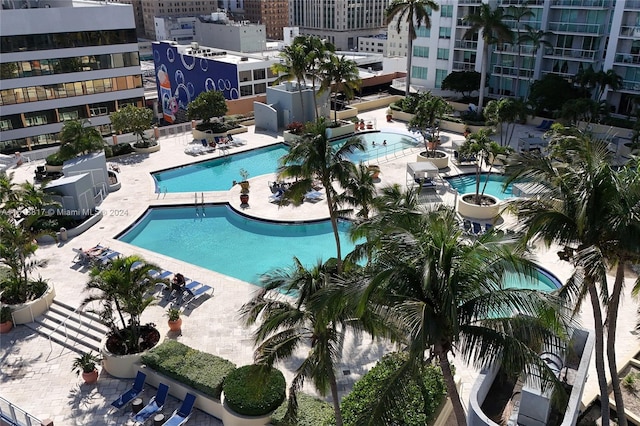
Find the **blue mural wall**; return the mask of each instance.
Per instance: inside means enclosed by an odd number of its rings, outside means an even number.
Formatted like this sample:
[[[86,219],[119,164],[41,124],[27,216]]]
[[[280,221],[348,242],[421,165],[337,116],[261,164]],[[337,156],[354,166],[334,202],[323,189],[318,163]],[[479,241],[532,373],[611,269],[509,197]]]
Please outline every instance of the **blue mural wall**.
[[[211,58],[204,58],[179,54],[177,47],[166,42],[152,43],[152,46],[156,76],[156,83],[158,90],[158,98],[161,103],[164,119],[172,124],[175,120],[176,114],[180,109],[186,111],[187,105],[201,93],[206,91],[217,90],[222,91],[227,100],[240,98],[237,68],[235,64],[224,63]]]

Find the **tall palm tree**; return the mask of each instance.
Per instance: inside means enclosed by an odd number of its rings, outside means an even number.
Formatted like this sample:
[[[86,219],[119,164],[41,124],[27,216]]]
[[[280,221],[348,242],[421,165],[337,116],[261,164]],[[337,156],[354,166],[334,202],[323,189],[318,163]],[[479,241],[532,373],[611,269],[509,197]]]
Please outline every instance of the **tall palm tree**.
[[[525,4],[524,6],[509,6],[506,11],[505,18],[513,19],[516,21],[515,30],[516,30],[515,37],[515,42],[518,47],[518,57],[516,58],[517,66],[517,74],[515,92],[515,97],[519,98],[520,72],[522,58],[521,43],[521,33],[520,22],[525,18],[529,18],[535,16],[534,12]]]
[[[355,214],[356,218],[368,219],[370,213],[375,200],[376,190],[373,175],[368,166],[360,163],[353,169],[350,177],[344,187],[345,191],[342,198],[344,202],[356,208],[360,208]]]
[[[547,47],[553,47],[553,45],[548,41],[549,37],[553,35],[551,31],[538,30],[528,25],[525,25],[525,32],[520,34],[518,40],[519,46],[526,44],[531,44],[533,47],[532,53],[534,64],[534,70],[535,68],[535,64],[537,53],[540,47],[540,46]],[[525,101],[527,100],[529,92],[529,87],[527,90],[527,96],[525,97]]]
[[[43,266],[43,261],[32,261],[31,259],[38,248],[38,244],[34,240],[33,234],[26,229],[16,223],[14,219],[3,215],[0,219],[0,263],[9,268],[8,280],[1,283],[2,300],[7,303],[12,304],[24,303],[28,300],[29,288],[29,275],[37,266]]]
[[[295,257],[293,268],[276,270],[263,275],[263,290],[239,310],[246,325],[250,326],[259,323],[254,333],[254,339],[257,345],[254,356],[256,363],[272,366],[277,362],[291,358],[299,348],[310,347],[297,369],[289,390],[289,403],[287,414],[288,419],[295,419],[297,408],[296,394],[303,386],[305,379],[310,379],[318,391],[324,396],[330,390],[335,414],[336,425],[341,426],[342,422],[336,375],[336,367],[340,360],[345,332],[349,329],[356,332],[374,330],[375,322],[368,322],[367,318],[357,319],[354,313],[357,306],[353,300],[344,296],[346,288],[331,262],[323,263],[319,260],[313,267],[307,268]]]
[[[497,43],[508,42],[514,39],[512,32],[509,28],[503,21],[505,16],[501,7],[494,9],[487,3],[481,3],[478,13],[465,16],[463,20],[470,24],[470,28],[464,33],[464,38],[468,38],[477,33],[482,33],[482,38],[484,42],[480,88],[479,89],[479,103],[478,107],[481,112],[484,100],[484,93],[490,59],[490,45]]]
[[[434,157],[439,139],[439,129],[438,122],[446,114],[452,111],[453,107],[442,97],[432,95],[431,92],[418,94],[418,101],[415,110],[415,114],[408,124],[408,128],[415,128],[419,129],[423,136],[426,150]],[[429,150],[428,142],[434,142]]]
[[[341,56],[331,55],[329,60],[323,63],[321,70],[322,77],[321,86],[321,90],[329,89],[333,95],[334,103],[334,122],[337,123],[337,94],[341,92],[345,95],[346,99],[353,99],[356,90],[360,87],[361,81],[359,77],[359,71],[356,63],[343,55]]]
[[[348,155],[358,150],[364,150],[362,139],[358,137],[348,139],[344,144],[334,147],[329,141],[326,135],[326,124],[321,119],[310,132],[304,135],[280,160],[280,165],[278,169],[278,176],[284,178],[295,178],[297,182],[285,193],[284,198],[302,202],[305,193],[309,190],[314,179],[318,179],[325,189],[329,216],[333,231],[336,244],[338,271],[342,273],[342,258],[338,222],[340,214],[340,207],[345,200],[339,191],[346,187],[354,171],[355,165],[349,160]]]
[[[305,75],[307,63],[307,57],[303,44],[294,44],[287,46],[280,52],[280,56],[283,62],[273,64],[271,68],[274,72],[279,74],[273,84],[275,85],[280,84],[285,81],[289,81],[296,80],[301,104],[301,122],[306,122],[306,118],[302,90],[303,92],[303,84],[305,80]]]
[[[71,120],[66,121],[60,133],[61,146],[60,149],[61,154],[67,158],[72,158],[79,154],[85,154],[90,152],[102,150],[104,147],[104,141],[99,131],[94,126],[93,128],[88,120]]]
[[[608,85],[612,91],[619,90],[622,86],[623,82],[623,78],[612,69],[608,69],[610,70],[597,72],[595,78],[597,84],[598,90],[597,89],[595,100],[600,101],[605,90]]]
[[[294,44],[301,44],[306,54],[306,69],[305,76],[311,80],[314,93],[316,93],[316,84],[322,80],[322,70],[325,63],[330,60],[331,55],[335,52],[335,46],[326,40],[315,36],[299,36],[294,39]],[[313,98],[315,115],[315,119],[318,120],[318,109],[316,96],[323,92],[319,91]]]
[[[434,0],[394,0],[385,10],[386,23],[387,25],[397,17],[397,22],[396,31],[400,34],[402,23],[406,22],[408,26],[407,72],[406,81],[405,96],[409,96],[410,92],[411,70],[411,66],[413,51],[413,41],[417,38],[416,29],[424,25],[425,28],[431,28],[431,23],[429,15],[430,10],[439,11],[439,6]]]
[[[369,236],[366,243],[373,254],[371,270],[372,278],[366,285],[367,302],[379,305],[387,314],[388,322],[405,331],[405,343],[409,358],[387,385],[383,394],[371,406],[361,424],[384,423],[387,408],[405,403],[397,400],[395,389],[427,362],[425,353],[437,361],[442,371],[458,424],[466,425],[466,416],[455,382],[449,358],[453,353],[477,366],[493,365],[501,361],[508,371],[541,371],[546,383],[554,382],[553,373],[545,366],[538,355],[542,342],[557,342],[557,333],[562,333],[561,316],[548,308],[557,306],[557,301],[552,295],[530,290],[506,288],[502,280],[507,272],[517,272],[531,276],[535,272],[518,244],[492,232],[484,234],[477,239],[469,240],[464,235],[452,209],[445,209],[429,212],[398,208],[405,203],[406,196],[396,193],[401,199],[387,204],[393,210],[380,213],[393,221],[377,222],[381,229],[363,227]],[[555,320],[547,325],[538,318],[543,311]]]
[[[575,268],[574,272],[563,288],[562,295],[577,300],[575,312],[579,312],[580,302],[588,295],[594,314],[596,368],[601,395],[608,395],[607,383],[604,361],[604,324],[601,303],[607,306],[607,356],[619,421],[626,424],[615,359],[615,334],[618,304],[624,279],[624,270],[617,272],[612,291],[609,295],[606,275],[611,265],[623,268],[627,261],[638,258],[638,246],[640,239],[638,180],[623,180],[611,166],[611,156],[605,141],[592,139],[590,135],[573,128],[566,128],[555,132],[552,138],[552,155],[547,158],[526,153],[518,155],[513,163],[507,166],[508,181],[521,178],[537,183],[540,190],[540,198],[514,201],[513,206],[524,229],[526,240],[538,238],[549,244],[556,243],[563,246]],[[609,407],[603,404],[602,413],[603,425],[609,422]]]

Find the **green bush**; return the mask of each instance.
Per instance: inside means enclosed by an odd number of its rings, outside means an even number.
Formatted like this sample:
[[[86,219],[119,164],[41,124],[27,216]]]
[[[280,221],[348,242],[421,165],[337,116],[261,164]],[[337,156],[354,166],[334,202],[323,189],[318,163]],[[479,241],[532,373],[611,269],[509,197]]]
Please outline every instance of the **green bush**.
[[[404,386],[399,386],[393,392],[400,395],[395,397],[404,401],[399,410],[387,414],[393,419],[389,424],[416,425],[425,425],[430,423],[446,397],[446,389],[440,368],[430,365],[425,367],[423,382],[426,389],[426,401],[417,383],[413,377],[409,377],[404,381]],[[371,406],[378,401],[383,390],[385,382],[392,376],[407,359],[406,353],[392,353],[382,358],[371,370],[355,383],[352,391],[342,400],[341,407],[344,426],[360,424],[360,417],[370,412]]]
[[[149,351],[142,357],[142,361],[146,366],[182,383],[202,392],[207,395],[220,400],[223,384],[227,376],[235,369],[235,365],[229,361],[219,357],[193,349],[177,341],[167,340]]]
[[[56,152],[46,157],[46,164],[53,166],[62,166],[64,162],[66,159],[61,156],[60,156],[58,152]]]
[[[284,401],[286,394],[286,382],[282,373],[276,369],[254,364],[238,368],[229,374],[224,383],[225,403],[234,411],[239,414],[249,416],[261,416],[273,412]]]
[[[286,400],[273,414],[271,418],[271,424],[274,426],[322,426],[329,425],[334,413],[332,405],[324,401],[309,395],[302,393],[298,393],[297,396],[298,405],[297,420],[295,423],[287,422],[284,419],[287,409],[288,404]]]
[[[107,152],[107,148],[108,148],[112,151],[112,155],[110,156],[117,156],[129,154],[133,152],[134,152],[134,150],[132,146],[128,143],[121,143],[119,144],[113,145],[105,148],[105,152]],[[105,156],[109,157],[108,152]]]
[[[197,125],[196,129],[200,131],[206,131],[208,130],[214,133],[225,133],[233,129],[240,127],[235,120],[231,120],[223,122],[216,121],[210,122],[203,122]]]

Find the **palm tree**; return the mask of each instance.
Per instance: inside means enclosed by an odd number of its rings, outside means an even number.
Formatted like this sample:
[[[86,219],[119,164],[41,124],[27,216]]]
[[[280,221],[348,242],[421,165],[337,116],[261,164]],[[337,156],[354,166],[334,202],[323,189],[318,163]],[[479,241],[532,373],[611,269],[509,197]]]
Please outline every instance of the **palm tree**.
[[[366,244],[373,255],[371,269],[372,279],[366,283],[367,302],[386,312],[388,322],[405,331],[405,343],[409,358],[385,387],[385,391],[369,408],[360,424],[385,423],[387,409],[407,402],[397,400],[397,389],[407,378],[416,374],[427,361],[425,354],[437,361],[442,371],[458,424],[466,425],[466,417],[454,379],[448,356],[455,354],[479,367],[501,362],[507,371],[529,373],[540,370],[546,383],[554,381],[553,373],[546,368],[538,355],[542,342],[557,342],[556,332],[562,333],[560,316],[548,307],[557,307],[557,300],[551,295],[529,290],[505,288],[503,278],[507,272],[516,272],[531,276],[534,272],[533,266],[525,257],[520,245],[492,231],[470,241],[464,235],[452,209],[445,209],[429,212],[398,208],[408,197],[396,192],[400,199],[388,204],[393,210],[380,214],[390,220],[376,222],[381,228],[363,225],[368,238]],[[544,324],[539,318],[543,311],[555,320],[552,324]]]
[[[553,33],[549,31],[538,30],[528,25],[525,25],[525,33],[520,34],[518,42],[520,46],[523,44],[531,44],[533,47],[533,59],[535,64],[536,56],[540,46],[547,47],[554,47],[548,40],[549,37],[553,35]],[[525,98],[525,102],[528,98],[529,90],[529,87],[527,91],[527,95]]]
[[[535,16],[532,10],[525,5],[523,6],[509,6],[506,11],[505,18],[513,19],[516,21],[515,30],[516,28],[515,41],[518,47],[518,57],[516,58],[517,64],[517,74],[515,92],[515,97],[519,98],[520,71],[522,58],[521,43],[521,31],[520,24],[521,20]]]
[[[608,69],[610,70],[597,72],[595,78],[598,88],[595,99],[596,101],[600,101],[605,90],[608,85],[612,91],[619,90],[622,86],[623,82],[623,78],[612,69]]]
[[[358,150],[363,150],[364,146],[361,138],[357,137],[349,139],[343,144],[335,148],[329,141],[326,135],[326,125],[323,120],[319,120],[311,131],[304,135],[280,160],[280,165],[278,169],[278,176],[284,178],[296,178],[296,183],[291,186],[284,196],[286,200],[302,201],[305,193],[309,190],[314,179],[318,179],[325,189],[330,220],[336,242],[338,271],[342,273],[342,259],[338,223],[340,212],[340,207],[344,200],[334,183],[343,188],[347,186],[350,178],[354,173],[355,165],[348,159],[348,155]]]
[[[510,29],[503,21],[504,18],[503,9],[499,7],[493,10],[490,5],[486,3],[482,3],[477,14],[468,15],[462,19],[470,24],[470,28],[464,33],[464,38],[469,38],[474,34],[481,32],[484,43],[482,62],[481,80],[479,91],[479,103],[478,107],[481,112],[484,100],[484,92],[490,59],[490,51],[489,46],[496,43],[508,42],[513,40],[513,35]]]
[[[16,223],[14,219],[3,216],[0,220],[0,263],[9,268],[8,280],[2,283],[1,293],[3,302],[11,304],[25,303],[28,299],[29,289],[29,275],[36,267],[45,265],[43,261],[34,261],[30,260],[38,248],[38,244],[34,241],[34,237],[31,232]]]
[[[329,61],[331,56],[335,51],[335,46],[326,40],[315,36],[299,36],[294,39],[294,44],[301,44],[306,54],[306,69],[305,76],[311,80],[314,93],[316,93],[316,84],[320,78],[322,81],[322,69],[324,64]],[[318,120],[318,109],[316,95],[312,98],[314,102],[315,119]],[[323,92],[318,91],[317,96]]]
[[[374,203],[376,192],[373,176],[371,169],[362,163],[352,169],[351,175],[344,187],[345,191],[343,195],[343,202],[352,206],[355,208],[360,207],[355,216],[358,218],[368,219],[372,207]]]
[[[155,265],[147,262],[139,256],[134,255],[115,259],[104,268],[94,267],[90,273],[90,278],[84,289],[91,293],[83,302],[102,301],[101,317],[108,323],[111,330],[110,335],[118,337],[120,346],[121,354],[129,354],[138,353],[142,350],[141,343],[141,316],[144,310],[154,302],[154,297],[150,295],[156,284],[167,281],[151,277],[151,271],[160,269]]]
[[[408,128],[415,128],[419,129],[423,136],[426,150],[431,156],[435,156],[435,152],[439,138],[439,129],[438,122],[446,114],[453,110],[452,106],[443,98],[439,96],[434,96],[429,92],[419,94],[414,116],[408,124]],[[432,149],[429,149],[428,142],[433,142]]]
[[[300,121],[304,123],[306,119],[302,90],[305,79],[305,75],[307,63],[307,57],[303,44],[294,44],[285,47],[279,54],[284,62],[272,64],[272,71],[279,74],[273,84],[276,85],[280,84],[284,81],[289,81],[296,80],[300,99],[302,114]]]
[[[431,27],[431,22],[429,16],[430,10],[439,11],[439,6],[434,0],[395,0],[385,9],[386,24],[388,25],[393,19],[397,18],[396,32],[401,33],[401,26],[403,21],[408,24],[407,70],[405,96],[409,96],[410,92],[411,68],[413,41],[417,38],[416,29],[423,25],[427,29]]]
[[[592,139],[589,135],[574,128],[565,128],[555,131],[551,141],[552,155],[548,158],[526,153],[518,155],[513,163],[507,166],[508,182],[520,178],[537,183],[540,190],[539,198],[513,201],[513,206],[522,227],[526,230],[525,240],[539,238],[549,245],[553,242],[565,247],[564,253],[569,253],[569,259],[575,267],[574,273],[564,286],[561,294],[577,301],[575,312],[579,311],[580,301],[588,295],[594,314],[596,368],[601,395],[608,395],[604,361],[604,324],[601,303],[607,306],[607,354],[619,423],[626,423],[615,359],[615,334],[618,306],[625,270],[620,271],[629,260],[638,259],[638,246],[640,239],[640,225],[638,221],[639,184],[637,178],[624,180],[611,167],[611,156],[605,141]],[[613,291],[609,294],[606,275],[610,265],[617,266]],[[609,422],[609,409],[605,404],[602,408],[603,425]]]
[[[332,55],[327,62],[323,63],[321,69],[322,78],[321,85],[321,90],[330,89],[333,94],[334,112],[334,123],[337,123],[337,94],[341,92],[345,94],[346,99],[352,99],[356,89],[360,87],[361,81],[359,77],[359,71],[357,65],[354,61],[350,60],[343,55],[341,56]]]
[[[91,126],[91,123],[87,120],[71,120],[65,122],[60,134],[61,145],[60,152],[65,158],[72,158],[79,154],[84,154],[95,151],[101,151],[104,147],[104,141],[101,134],[96,128]]]
[[[254,339],[257,346],[254,357],[256,363],[272,366],[277,362],[292,358],[298,349],[308,346],[309,350],[297,369],[289,390],[289,404],[286,417],[291,420],[295,418],[297,410],[296,394],[303,386],[305,379],[311,379],[315,388],[323,395],[331,392],[335,415],[336,425],[341,426],[342,422],[336,375],[336,367],[341,357],[342,345],[347,328],[356,332],[373,330],[365,317],[361,320],[356,318],[355,313],[356,305],[353,299],[346,298],[344,290],[349,287],[340,284],[344,281],[337,275],[333,262],[323,263],[319,260],[312,268],[305,268],[298,259],[294,258],[293,268],[276,270],[266,274],[263,278],[263,290],[249,302],[242,307],[240,313],[248,327],[260,322],[254,333]]]

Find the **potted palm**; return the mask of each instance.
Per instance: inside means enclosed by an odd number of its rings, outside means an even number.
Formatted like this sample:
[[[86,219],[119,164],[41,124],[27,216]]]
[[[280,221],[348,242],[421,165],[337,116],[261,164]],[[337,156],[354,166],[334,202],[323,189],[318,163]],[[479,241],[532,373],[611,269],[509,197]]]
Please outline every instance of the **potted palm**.
[[[180,309],[172,307],[167,310],[166,314],[168,318],[168,324],[170,331],[180,331],[182,322],[180,315]]]
[[[91,384],[96,382],[98,378],[98,371],[96,366],[101,360],[100,356],[95,355],[91,352],[87,353],[84,353],[78,357],[75,358],[72,367],[72,371],[76,372],[78,375],[82,374],[83,379],[86,384]]]
[[[241,189],[241,193],[240,198],[241,204],[248,204],[249,200],[249,189],[250,185],[248,179],[249,173],[245,168],[241,168],[239,172],[242,179],[239,183]]]
[[[9,306],[3,306],[0,310],[0,334],[8,333],[11,329],[13,324],[11,314],[11,310]]]
[[[392,120],[393,115],[392,114],[392,109],[390,108],[389,107],[386,111],[386,118],[387,122],[391,122]]]

